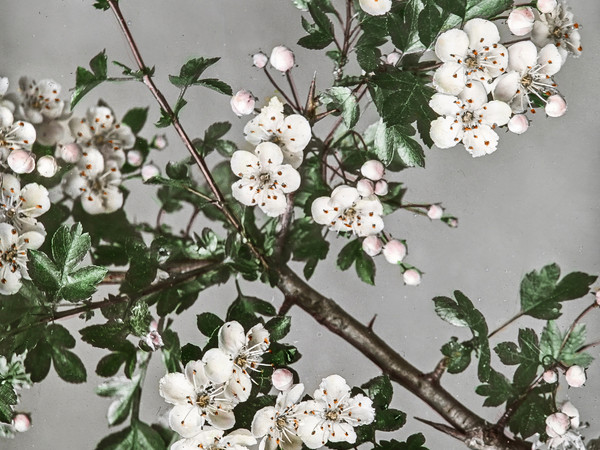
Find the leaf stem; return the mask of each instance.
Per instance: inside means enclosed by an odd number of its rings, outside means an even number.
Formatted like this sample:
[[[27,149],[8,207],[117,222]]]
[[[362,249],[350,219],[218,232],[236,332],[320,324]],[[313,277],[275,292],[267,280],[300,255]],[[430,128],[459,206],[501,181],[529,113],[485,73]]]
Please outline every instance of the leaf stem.
[[[591,311],[599,306],[595,299],[594,302],[583,310],[576,318],[571,325],[566,334],[562,342],[559,350],[559,354],[563,349],[576,326],[581,320],[581,319]]]
[[[521,317],[526,313],[522,311],[510,319],[508,320],[496,329],[489,334],[488,335],[488,339],[492,337],[501,331]]]

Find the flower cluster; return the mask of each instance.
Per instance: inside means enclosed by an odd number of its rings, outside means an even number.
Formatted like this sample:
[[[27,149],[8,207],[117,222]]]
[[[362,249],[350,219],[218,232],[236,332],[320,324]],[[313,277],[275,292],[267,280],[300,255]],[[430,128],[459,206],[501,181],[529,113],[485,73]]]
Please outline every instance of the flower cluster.
[[[546,419],[546,433],[549,438],[545,444],[548,449],[559,450],[573,449],[578,450],[584,450],[586,448],[581,436],[577,430],[581,428],[579,412],[572,403],[568,401],[562,404],[559,411],[550,415]],[[538,449],[545,447],[540,441],[533,444],[532,449]]]

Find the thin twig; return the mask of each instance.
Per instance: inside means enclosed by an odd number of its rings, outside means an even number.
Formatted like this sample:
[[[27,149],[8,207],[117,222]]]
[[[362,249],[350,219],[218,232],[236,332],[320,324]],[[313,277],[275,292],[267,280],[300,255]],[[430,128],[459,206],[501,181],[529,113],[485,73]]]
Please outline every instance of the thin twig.
[[[592,310],[598,307],[598,303],[594,300],[592,304],[587,307],[578,315],[569,328],[562,342],[558,353],[560,354],[567,342],[569,338],[576,326],[586,314],[587,314]]]
[[[290,70],[289,70],[285,72],[285,73],[288,83],[290,86],[296,107],[296,108],[300,113],[304,113],[303,112],[299,98],[298,92],[292,75]]]
[[[200,209],[201,208],[195,207],[193,212],[186,227],[184,234],[186,237],[190,235],[191,229],[194,222],[200,211]]]
[[[280,86],[278,85],[269,72],[266,66],[263,69],[263,70],[265,74],[275,89],[283,96],[286,101],[294,110],[299,111],[298,107],[299,106],[294,103]]]
[[[496,329],[489,334],[488,335],[488,339],[492,337],[504,329],[518,319],[524,315],[524,312],[519,313],[508,320]]]

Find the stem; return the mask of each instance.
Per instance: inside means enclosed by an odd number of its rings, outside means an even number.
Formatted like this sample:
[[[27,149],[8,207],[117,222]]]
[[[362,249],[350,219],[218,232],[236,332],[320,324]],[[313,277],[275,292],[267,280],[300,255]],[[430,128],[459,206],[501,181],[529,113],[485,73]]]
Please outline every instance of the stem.
[[[491,332],[488,336],[488,339],[492,337],[496,334],[504,329],[509,325],[524,315],[524,312],[521,312],[516,315],[510,319],[508,320],[495,330]]]
[[[285,92],[280,87],[276,82],[268,71],[266,65],[263,69],[263,70],[265,74],[275,89],[283,96],[286,101],[294,110],[299,111],[299,106],[292,101]]]
[[[184,234],[186,237],[190,235],[191,229],[194,221],[198,215],[200,211],[200,209],[196,207],[195,207],[193,212],[186,227]]]
[[[561,344],[559,352],[560,353],[563,349],[574,329],[580,320],[588,313],[592,310],[598,307],[599,306],[595,301],[581,312],[573,322],[565,335],[565,336],[562,343]]]
[[[280,220],[281,227],[277,237],[277,242],[275,250],[275,258],[278,259],[283,255],[283,249],[285,245],[292,219],[294,210],[294,201],[295,193],[288,194],[286,209],[284,213],[281,217],[281,222]]]
[[[543,374],[541,374],[534,380],[523,394],[516,400],[507,406],[506,410],[502,417],[498,420],[497,425],[499,429],[503,430],[510,419],[525,400],[531,391],[537,386],[539,382],[542,378]]]
[[[298,92],[296,88],[294,80],[291,74],[291,70],[289,70],[285,73],[288,83],[290,86],[297,110],[302,113],[303,111],[302,112],[301,101],[300,103]]]

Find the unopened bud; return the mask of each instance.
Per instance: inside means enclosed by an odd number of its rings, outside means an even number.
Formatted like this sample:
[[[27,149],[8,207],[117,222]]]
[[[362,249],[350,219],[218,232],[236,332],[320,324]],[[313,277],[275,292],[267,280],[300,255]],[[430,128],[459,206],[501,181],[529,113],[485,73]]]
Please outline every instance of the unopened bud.
[[[141,170],[141,174],[143,181],[146,181],[156,176],[160,175],[160,171],[158,167],[152,164],[148,164],[143,166]]]
[[[444,212],[442,207],[434,204],[429,207],[427,214],[428,217],[433,220],[438,220],[442,218]]]
[[[13,426],[16,432],[26,432],[31,426],[31,421],[28,415],[23,413],[17,413],[13,418]]]
[[[545,382],[549,384],[557,383],[558,377],[557,373],[553,370],[548,370],[543,373],[542,377]]]
[[[143,162],[143,156],[141,152],[137,150],[131,150],[127,152],[127,162],[132,166],[136,167],[140,166]]]
[[[53,177],[56,173],[58,169],[58,165],[54,157],[46,155],[39,158],[37,162],[37,170],[40,175],[47,178]]]
[[[293,383],[293,376],[292,372],[286,369],[276,369],[272,375],[272,383],[274,387],[278,390],[283,392],[288,390],[292,387]]]
[[[419,285],[421,281],[421,275],[417,270],[413,269],[408,269],[410,270],[406,270],[403,274],[403,278],[404,282],[406,285],[415,286]]]
[[[285,46],[278,46],[273,49],[269,60],[271,65],[277,70],[282,72],[286,72],[291,69],[294,65],[295,61],[293,52]]]
[[[254,110],[255,104],[255,99],[251,92],[244,90],[240,90],[233,96],[230,101],[231,107],[233,111],[238,117],[251,114]]]
[[[447,222],[448,226],[452,227],[453,228],[457,228],[458,226],[458,220],[455,218],[450,218]]]
[[[384,180],[380,180],[376,182],[375,187],[375,193],[379,196],[384,196],[388,194],[389,190],[388,183]]]
[[[32,153],[28,151],[20,149],[11,151],[7,159],[7,162],[9,166],[15,173],[20,174],[27,173],[31,173],[35,168],[36,163]]]
[[[373,181],[377,181],[384,177],[385,171],[385,167],[380,161],[376,160],[369,160],[362,165],[361,170],[361,174],[365,177]]]
[[[401,262],[406,255],[407,251],[406,246],[401,242],[397,240],[393,239],[385,244],[383,248],[383,254],[386,260],[391,264],[397,264]]]
[[[564,435],[570,427],[570,421],[569,417],[565,414],[561,412],[556,413],[552,414],[546,418],[546,433],[551,437],[558,437]]]
[[[68,163],[76,163],[80,158],[82,153],[81,148],[77,143],[71,143],[59,146],[55,155],[63,160]]]
[[[509,120],[508,124],[508,128],[512,133],[519,134],[523,134],[528,130],[529,126],[529,121],[527,117],[523,114],[516,114]]]
[[[401,53],[397,52],[392,52],[386,56],[386,60],[387,64],[394,66],[397,64],[400,59],[402,55]]]
[[[565,375],[566,380],[570,387],[580,387],[584,385],[586,381],[586,376],[585,371],[582,367],[577,365],[572,365],[567,371]]]
[[[557,5],[557,0],[537,0],[537,9],[542,13],[550,13],[556,9]]]
[[[161,134],[163,135],[157,135],[154,140],[154,145],[158,150],[162,150],[167,147],[168,143],[166,136],[167,135]]]
[[[554,95],[548,97],[545,109],[546,114],[550,117],[560,117],[566,113],[567,109],[567,105],[564,99],[559,95]]]
[[[600,290],[599,290],[597,292],[596,290],[595,296],[596,302],[599,306],[600,304]]]
[[[368,197],[374,193],[374,183],[371,181],[367,179],[362,179],[357,182],[357,184],[356,188],[360,196],[364,197]]]
[[[359,0],[359,4],[362,10],[366,13],[370,15],[377,16],[383,15],[390,11],[392,4],[392,0]]]
[[[264,53],[260,52],[253,55],[253,65],[258,68],[261,69],[265,67],[268,61],[268,57]]]
[[[527,34],[532,31],[534,25],[535,17],[533,11],[530,7],[515,8],[509,15],[507,20],[507,24],[510,30],[514,35],[519,36],[523,36]]]
[[[378,255],[382,251],[383,245],[382,241],[376,236],[372,235],[365,238],[362,243],[362,248],[364,252],[368,255],[372,257]]]

